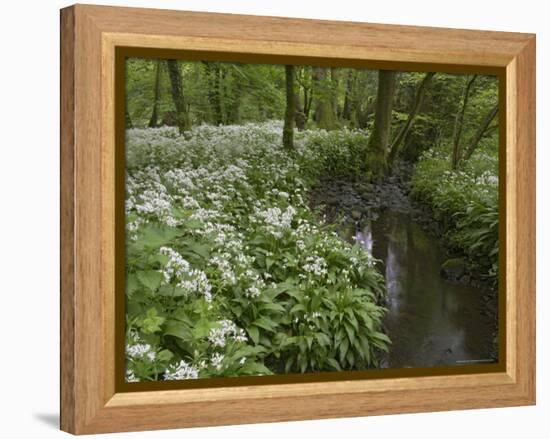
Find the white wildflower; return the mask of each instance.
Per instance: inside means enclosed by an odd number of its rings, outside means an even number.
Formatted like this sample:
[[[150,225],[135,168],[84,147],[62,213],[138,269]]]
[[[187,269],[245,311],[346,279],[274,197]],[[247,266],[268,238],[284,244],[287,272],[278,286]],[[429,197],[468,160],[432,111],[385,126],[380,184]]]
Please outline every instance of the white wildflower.
[[[321,277],[327,274],[327,266],[326,262],[322,257],[314,256],[310,256],[306,258],[306,262],[303,266],[303,269],[307,272],[313,273],[315,275]]]
[[[213,354],[211,358],[211,362],[212,366],[216,368],[217,370],[221,370],[222,366],[223,358],[224,360],[224,355],[217,352]]]
[[[237,327],[235,323],[230,320],[223,320],[219,322],[220,328],[211,328],[208,338],[209,342],[215,347],[225,347],[228,339],[231,339],[236,342],[246,342],[247,338],[243,329]]]
[[[138,344],[131,345],[127,345],[126,350],[127,355],[132,358],[137,358],[145,356],[146,354],[150,354],[152,349],[151,345],[144,343],[136,343]]]
[[[168,369],[165,370],[164,377],[165,380],[176,380],[197,379],[199,373],[198,369],[187,363],[182,359],[174,368]]]
[[[206,275],[203,271],[196,269],[192,269],[189,263],[177,252],[171,248],[167,247],[161,247],[160,253],[169,257],[169,261],[161,272],[166,283],[177,280],[177,286],[187,291],[188,293],[202,295],[209,303],[212,299],[212,288]]]
[[[128,369],[126,371],[126,382],[139,382],[139,380],[135,375],[135,374],[132,370]]]
[[[253,286],[251,287],[249,287],[246,291],[246,296],[251,298],[255,298],[260,296],[260,291],[257,287]]]

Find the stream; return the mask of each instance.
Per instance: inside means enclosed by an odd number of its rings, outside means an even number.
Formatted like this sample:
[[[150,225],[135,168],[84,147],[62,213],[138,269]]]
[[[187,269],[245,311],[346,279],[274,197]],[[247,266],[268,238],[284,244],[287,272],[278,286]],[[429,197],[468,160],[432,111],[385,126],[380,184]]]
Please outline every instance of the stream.
[[[354,238],[375,258],[379,260],[379,269],[385,275],[388,311],[384,323],[392,343],[385,367],[397,368],[408,367],[427,367],[439,365],[454,365],[492,362],[491,354],[494,326],[494,319],[483,313],[485,307],[482,291],[469,285],[448,283],[440,275],[440,266],[448,257],[436,238],[423,230],[406,212],[384,211],[377,220],[367,222],[362,229],[357,230]]]
[[[342,239],[358,243],[377,260],[377,268],[384,275],[387,295],[384,305],[388,310],[384,320],[385,331],[392,341],[388,354],[381,361],[381,368],[394,368],[491,363],[496,359],[496,346],[493,342],[497,328],[495,302],[496,294],[467,283],[453,283],[446,280],[440,274],[441,266],[450,256],[433,232],[438,226],[433,219],[424,215],[408,195],[409,178],[406,169],[378,184],[353,183],[340,180],[322,180],[312,195],[312,206],[322,206],[325,220],[331,222],[344,215],[345,221],[338,229]]]

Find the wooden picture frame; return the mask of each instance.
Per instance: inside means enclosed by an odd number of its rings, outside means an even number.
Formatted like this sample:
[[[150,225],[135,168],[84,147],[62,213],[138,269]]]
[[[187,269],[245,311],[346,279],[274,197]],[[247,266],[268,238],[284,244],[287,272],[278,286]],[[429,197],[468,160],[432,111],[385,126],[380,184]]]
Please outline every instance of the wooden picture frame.
[[[61,430],[77,434],[371,415],[535,404],[535,36],[526,34],[294,19],[82,5],[76,5],[61,10]],[[356,380],[326,380],[165,390],[121,391],[116,378],[116,255],[116,152],[115,97],[120,88],[114,73],[118,47],[211,53],[216,60],[237,55],[268,59],[291,58],[294,63],[312,61],[354,66],[361,63],[377,68],[389,65],[421,71],[493,72],[501,77],[501,100],[506,110],[501,112],[501,175],[505,175],[504,197],[505,215],[501,228],[505,250],[500,262],[505,272],[501,301],[506,308],[500,324],[505,335],[501,368],[457,374],[447,370],[439,373],[373,377]]]

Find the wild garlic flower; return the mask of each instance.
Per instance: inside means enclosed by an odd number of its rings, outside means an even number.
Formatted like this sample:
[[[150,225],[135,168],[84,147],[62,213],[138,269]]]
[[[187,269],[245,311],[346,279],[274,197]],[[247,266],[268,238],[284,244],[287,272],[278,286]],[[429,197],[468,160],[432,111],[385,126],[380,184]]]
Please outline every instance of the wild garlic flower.
[[[199,374],[199,370],[191,365],[187,363],[182,359],[176,366],[165,370],[164,377],[165,380],[178,380],[197,379]]]
[[[276,238],[281,238],[286,230],[290,229],[292,220],[296,212],[295,208],[289,205],[284,212],[278,207],[273,207],[263,211],[256,211],[256,216],[262,218],[266,226],[266,230]]]
[[[185,196],[182,201],[183,208],[184,207],[189,209],[193,209],[197,210],[200,209],[200,205],[197,200],[190,196]]]
[[[211,209],[207,209],[199,208],[192,214],[190,218],[196,220],[197,220],[205,222],[211,219],[215,219],[216,218],[220,215],[219,211]]]
[[[222,363],[225,357],[224,355],[217,352],[213,354],[211,358],[211,365],[217,369],[217,370],[221,370],[223,365]]]
[[[198,269],[192,269],[189,263],[176,251],[169,247],[161,247],[160,253],[169,257],[167,264],[161,271],[165,283],[170,283],[174,278],[177,282],[177,286],[192,294],[202,295],[208,303],[212,301],[212,288],[208,279],[205,273]]]
[[[168,213],[171,209],[171,197],[166,193],[166,189],[162,185],[158,184],[158,190],[153,190],[151,189],[143,191],[139,196],[140,200],[139,204],[135,203],[135,208],[138,213],[147,214],[153,214],[159,217],[161,217]]]
[[[497,186],[499,181],[498,176],[494,175],[489,171],[485,171],[484,173],[479,176],[476,180],[476,184],[481,185],[486,185]]]
[[[151,345],[144,343],[136,343],[138,344],[131,345],[127,345],[126,348],[126,352],[129,357],[133,358],[137,358],[142,357],[151,353],[151,349],[152,349]]]
[[[135,375],[134,371],[127,369],[126,372],[126,378],[125,376],[126,382],[139,382],[139,380]]]
[[[177,192],[185,194],[196,189],[196,187],[192,180],[188,171],[183,169],[171,169],[164,174],[164,177],[168,184],[175,188]],[[190,197],[186,196],[183,201],[184,207],[188,207],[199,208],[195,201]],[[191,203],[190,200],[193,200],[194,203]],[[185,205],[187,201],[189,205]]]
[[[259,289],[257,287],[253,286],[251,287],[250,287],[246,290],[245,295],[250,298],[254,298],[259,297],[261,293]]]
[[[320,277],[324,276],[328,273],[327,270],[327,265],[325,259],[321,257],[315,256],[310,256],[306,258],[306,262],[303,266],[303,269],[308,272]]]
[[[236,276],[231,265],[230,261],[221,256],[215,256],[210,259],[209,264],[217,267],[221,275],[222,280],[229,285],[234,285],[237,281]]]
[[[246,342],[247,338],[243,329],[237,327],[235,323],[229,320],[223,320],[219,322],[220,326],[219,328],[211,328],[208,338],[209,342],[215,347],[225,347],[228,339],[230,339],[236,342]]]
[[[184,259],[178,252],[169,247],[160,247],[160,253],[169,257],[169,261],[161,272],[163,276],[166,283],[169,283],[174,277],[179,278],[183,276],[190,271],[190,266],[189,262]]]
[[[212,302],[212,288],[206,275],[202,270],[194,269],[185,274],[186,278],[181,280],[176,285],[190,293],[195,293],[203,296],[207,302]]]
[[[177,227],[183,224],[183,221],[179,220],[177,220],[173,217],[171,215],[167,215],[164,219],[164,223],[170,227]]]
[[[224,232],[222,231],[220,231],[214,240],[215,243],[221,246],[222,245],[224,244],[226,240],[226,236]]]

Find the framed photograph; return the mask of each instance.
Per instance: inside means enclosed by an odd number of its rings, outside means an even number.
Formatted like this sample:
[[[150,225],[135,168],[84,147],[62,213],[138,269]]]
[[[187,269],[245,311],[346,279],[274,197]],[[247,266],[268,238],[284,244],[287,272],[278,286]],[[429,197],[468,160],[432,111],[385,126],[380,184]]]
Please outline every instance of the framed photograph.
[[[61,10],[61,429],[78,434],[535,404],[535,36],[526,34],[80,5]]]

